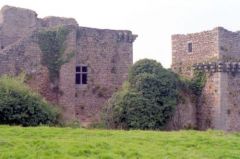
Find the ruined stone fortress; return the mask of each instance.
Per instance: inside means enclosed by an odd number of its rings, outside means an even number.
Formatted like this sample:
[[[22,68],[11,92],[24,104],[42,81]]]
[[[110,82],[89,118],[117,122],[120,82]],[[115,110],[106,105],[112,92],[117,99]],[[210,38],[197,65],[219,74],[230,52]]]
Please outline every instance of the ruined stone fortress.
[[[111,30],[80,27],[76,21],[70,18],[48,17],[42,19],[38,18],[36,13],[31,10],[7,6],[4,6],[0,12],[0,75],[8,74],[14,76],[24,72],[26,75],[26,82],[30,87],[44,96],[47,100],[57,104],[62,108],[65,120],[77,120],[86,124],[97,121],[100,117],[100,111],[103,105],[122,84],[127,77],[128,69],[133,64],[133,43],[137,36],[126,30]],[[220,27],[199,33],[172,36],[172,70],[183,77],[189,78],[193,77],[193,72],[197,70],[206,73],[207,79],[201,95],[196,99],[188,92],[182,92],[183,98],[178,104],[176,108],[175,113],[167,126],[169,129],[194,128],[205,130],[209,128],[225,130],[229,130],[240,131],[240,125],[240,32],[232,32]],[[39,41],[39,33],[44,32],[44,36],[49,34],[55,35],[53,39],[47,39],[54,42],[62,37],[54,32],[60,28],[67,30],[66,38],[63,42],[64,49],[54,49],[60,52],[62,57],[66,59],[56,72],[57,67],[46,65],[46,61],[50,62],[56,62],[50,58],[43,55],[53,44],[46,44],[45,48]],[[52,82],[51,72],[59,79]],[[54,72],[50,69],[55,68]]]
[[[194,71],[201,71],[206,73],[207,79],[202,93],[195,104],[190,98],[186,98],[184,102],[180,103],[174,116],[175,126],[180,128],[189,125],[204,130],[210,128],[215,129],[236,131],[240,131],[240,32],[232,32],[220,27],[213,29],[213,30],[184,35],[172,35],[172,69],[179,74],[186,77],[192,77]]]
[[[133,61],[132,45],[137,36],[126,30],[109,30],[80,27],[76,21],[70,18],[48,17],[42,19],[38,18],[36,13],[30,10],[8,6],[4,6],[0,12],[0,75],[6,74],[13,75],[17,75],[24,71],[27,77],[27,83],[35,90],[45,97],[49,101],[56,103],[62,107],[65,120],[78,120],[84,123],[89,123],[98,120],[100,115],[99,111],[107,100],[121,85],[127,77],[128,72],[128,68],[132,65]],[[38,40],[38,33],[44,31],[48,33],[47,31],[56,30],[61,27],[68,31],[64,45],[65,46],[63,56],[68,56],[71,52],[73,55],[68,61],[61,66],[58,77],[58,92],[55,88],[49,77],[49,68],[47,68],[43,59],[43,51],[45,50],[40,48]],[[46,48],[51,47],[50,44],[45,44]],[[52,60],[46,58],[44,60]],[[52,34],[55,32],[48,32]]]

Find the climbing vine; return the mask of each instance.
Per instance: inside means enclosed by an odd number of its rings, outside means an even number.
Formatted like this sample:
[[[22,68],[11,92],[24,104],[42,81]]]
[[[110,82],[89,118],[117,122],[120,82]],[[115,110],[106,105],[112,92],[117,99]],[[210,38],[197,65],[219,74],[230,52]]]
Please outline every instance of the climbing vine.
[[[41,63],[48,68],[50,81],[56,86],[54,87],[58,87],[59,76],[60,72],[61,66],[66,63],[73,57],[74,53],[68,53],[65,57],[63,56],[66,48],[65,44],[66,38],[69,32],[69,30],[63,27],[59,27],[53,29],[40,31],[38,34],[38,43],[42,52],[42,58]]]
[[[198,96],[199,94],[200,96],[205,85],[207,77],[206,79],[206,73],[202,71],[199,71],[195,70],[194,73],[193,77],[190,83],[190,88],[194,94]]]
[[[177,91],[186,90],[190,90],[193,94],[197,96],[201,95],[203,89],[205,85],[207,79],[207,75],[204,71],[194,70],[193,77],[190,79],[182,77],[179,76],[178,88],[179,90]]]

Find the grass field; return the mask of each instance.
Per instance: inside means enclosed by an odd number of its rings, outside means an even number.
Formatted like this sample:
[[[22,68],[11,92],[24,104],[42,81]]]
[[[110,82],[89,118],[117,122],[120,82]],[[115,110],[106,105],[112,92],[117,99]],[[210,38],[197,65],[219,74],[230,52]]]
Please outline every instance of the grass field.
[[[240,134],[232,133],[231,134],[217,131],[199,132],[195,131],[163,132],[151,131],[118,131],[94,130],[67,128],[54,128],[44,127],[26,128],[18,127],[0,126],[0,159],[79,159],[139,159],[240,159]]]

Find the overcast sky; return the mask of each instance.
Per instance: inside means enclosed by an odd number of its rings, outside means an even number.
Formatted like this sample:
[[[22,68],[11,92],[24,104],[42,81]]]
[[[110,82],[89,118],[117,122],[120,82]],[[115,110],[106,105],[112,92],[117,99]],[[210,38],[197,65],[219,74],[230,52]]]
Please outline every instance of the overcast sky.
[[[222,26],[233,31],[240,30],[240,0],[0,0],[0,8],[4,5],[10,5],[24,8],[28,8],[36,11],[39,17],[51,16],[72,17],[76,19],[80,26],[99,28],[131,30],[134,34],[138,34],[138,37],[134,44],[134,61],[144,58],[149,58],[154,59],[162,63],[166,67],[170,67],[171,63],[171,35],[178,33],[189,33],[212,29],[218,26]]]

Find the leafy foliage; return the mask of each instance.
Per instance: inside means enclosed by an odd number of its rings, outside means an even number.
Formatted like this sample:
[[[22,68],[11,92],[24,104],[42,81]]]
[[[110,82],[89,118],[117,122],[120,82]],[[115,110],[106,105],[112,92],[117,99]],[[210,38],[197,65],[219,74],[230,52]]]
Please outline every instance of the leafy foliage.
[[[153,60],[144,59],[137,62],[130,70],[129,74],[129,78],[122,89],[118,92],[112,96],[105,108],[103,118],[107,126],[111,128],[123,128],[130,129],[128,128],[139,129],[159,129],[163,127],[166,123],[169,118],[172,114],[174,109],[177,102],[177,76],[169,70],[163,68],[160,64]]]
[[[61,27],[50,30],[45,30],[38,33],[38,42],[41,50],[43,54],[42,59],[42,64],[48,68],[49,72],[49,76],[52,83],[57,83],[59,78],[59,73],[62,65],[66,63],[72,58],[74,54],[73,53],[69,53],[64,59],[63,55],[64,53],[66,48],[64,43],[69,32],[70,31],[63,27]]]
[[[129,72],[128,77],[128,81],[131,83],[135,83],[138,75],[142,74],[143,73],[156,74],[160,75],[159,74],[162,72],[163,68],[161,64],[156,62],[157,61],[144,59],[142,60],[140,60],[134,64]]]
[[[178,85],[179,89],[179,90],[183,90],[187,91],[191,93],[197,98],[200,96],[205,85],[207,78],[207,74],[205,72],[201,71],[199,71],[195,70],[193,74],[193,77],[191,79],[182,77],[179,77],[179,81],[177,85]]]
[[[194,74],[193,78],[191,80],[190,84],[190,88],[194,94],[198,96],[199,95],[201,95],[203,87],[205,86],[206,80],[206,74],[203,72],[199,71],[195,71]]]
[[[41,124],[52,124],[56,123],[57,119],[57,111],[53,109],[54,108],[50,105],[38,95],[30,90],[30,88],[25,85],[22,80],[13,78],[12,77],[2,76],[0,79],[0,124],[14,124],[26,126],[35,126]]]

